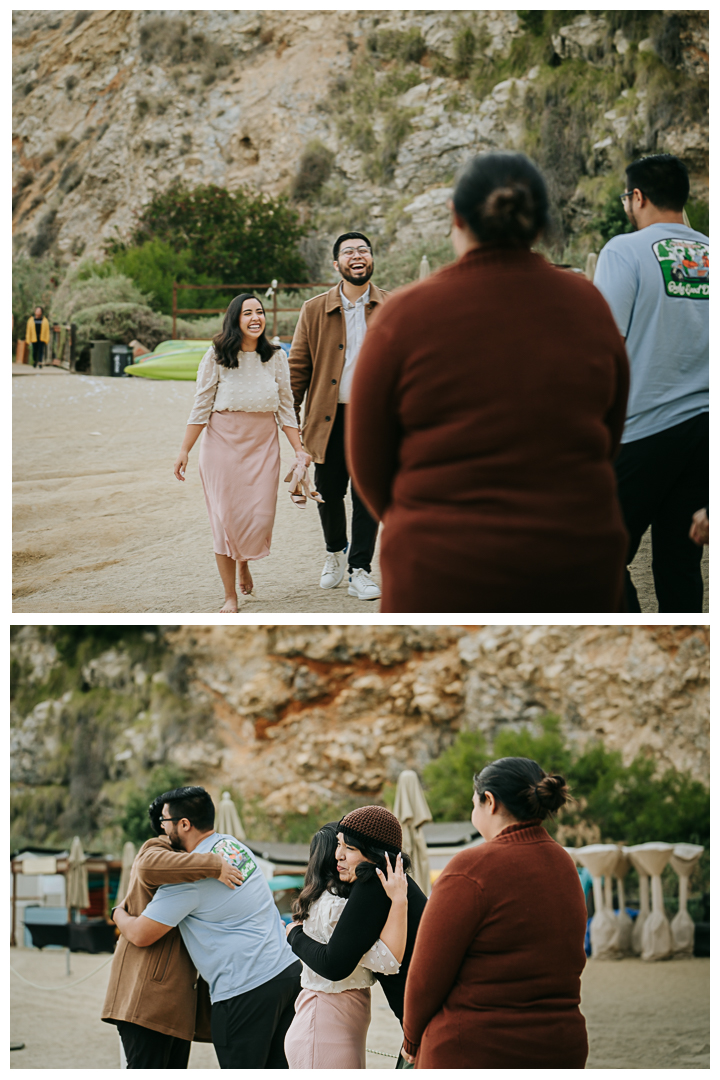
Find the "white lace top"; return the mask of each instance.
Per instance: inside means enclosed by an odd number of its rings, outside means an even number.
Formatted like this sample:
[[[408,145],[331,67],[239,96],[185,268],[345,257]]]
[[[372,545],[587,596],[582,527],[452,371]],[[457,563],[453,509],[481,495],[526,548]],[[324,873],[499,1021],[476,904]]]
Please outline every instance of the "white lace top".
[[[400,966],[394,956],[382,941],[378,940],[362,958],[354,972],[344,980],[333,982],[322,977],[303,964],[301,982],[302,988],[330,993],[337,993],[347,990],[371,986],[376,980],[374,972],[385,974],[398,974]],[[348,900],[325,891],[318,900],[311,905],[308,917],[303,924],[303,932],[316,941],[327,945]]]
[[[212,411],[273,412],[280,427],[297,427],[290,381],[289,367],[286,353],[280,348],[267,363],[262,363],[257,352],[238,352],[238,368],[232,369],[216,363],[214,347],[210,346],[200,364],[197,375],[195,399],[188,424],[206,424]]]

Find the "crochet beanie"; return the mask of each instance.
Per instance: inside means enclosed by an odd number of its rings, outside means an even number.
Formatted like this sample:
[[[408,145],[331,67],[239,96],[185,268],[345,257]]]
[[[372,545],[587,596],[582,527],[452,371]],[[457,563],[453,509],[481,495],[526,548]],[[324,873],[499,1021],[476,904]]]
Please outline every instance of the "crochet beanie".
[[[356,809],[344,816],[337,826],[338,832],[352,834],[361,840],[369,841],[392,853],[397,854],[402,850],[402,827],[398,819],[388,810],[384,807],[376,805],[371,805]]]

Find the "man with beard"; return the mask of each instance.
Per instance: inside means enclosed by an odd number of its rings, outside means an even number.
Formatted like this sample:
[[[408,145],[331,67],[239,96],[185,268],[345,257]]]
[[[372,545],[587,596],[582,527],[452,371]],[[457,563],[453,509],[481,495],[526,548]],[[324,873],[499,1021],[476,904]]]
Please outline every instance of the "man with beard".
[[[636,232],[613,237],[599,254],[594,283],[606,299],[625,342],[630,365],[630,392],[621,449],[615,464],[619,497],[630,541],[626,564],[631,564],[646,530],[651,528],[653,577],[660,612],[703,612],[702,550],[689,534],[694,513],[708,504],[709,468],[709,238],[683,222],[683,209],[689,194],[688,170],[676,156],[662,154],[642,158],[627,166],[623,207]],[[626,569],[625,584],[627,611],[641,612],[636,590]]]
[[[157,801],[163,804],[159,823],[174,850],[219,855],[233,863],[243,882],[229,891],[213,879],[161,886],[140,915],[134,917],[121,907],[114,910],[114,919],[124,938],[141,949],[152,945],[177,926],[190,957],[210,988],[212,1039],[221,1068],[288,1068],[283,1041],[294,1015],[294,1003],[300,988],[301,965],[287,944],[284,927],[268,885],[251,851],[234,837],[214,832],[214,806],[208,792],[199,787],[185,787],[164,793]]]
[[[327,553],[319,585],[325,589],[335,588],[343,581],[346,565],[350,571],[348,594],[362,600],[374,600],[380,598],[380,589],[370,576],[371,565],[377,533],[377,523],[351,485],[352,517],[349,551],[344,500],[349,480],[345,451],[345,412],[350,398],[353,373],[368,324],[388,295],[370,282],[374,267],[371,244],[367,237],[358,232],[347,232],[338,237],[333,248],[333,265],[342,278],[338,285],[303,304],[289,355],[292,389],[299,424],[301,406],[306,393],[305,420],[302,430],[303,444],[315,463],[315,484],[325,502],[318,504]]]

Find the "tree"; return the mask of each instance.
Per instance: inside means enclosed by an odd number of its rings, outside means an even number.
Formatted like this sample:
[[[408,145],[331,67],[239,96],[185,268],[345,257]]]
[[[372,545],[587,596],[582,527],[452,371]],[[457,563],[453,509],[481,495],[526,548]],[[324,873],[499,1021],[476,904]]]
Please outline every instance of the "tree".
[[[298,243],[307,231],[299,222],[298,216],[283,196],[275,198],[242,190],[232,191],[210,184],[189,189],[176,182],[164,191],[156,193],[141,214],[129,244],[113,242],[107,252],[113,256],[146,246],[149,242],[160,241],[187,260],[187,280],[237,284],[258,284],[275,279],[288,282],[308,281],[306,265],[298,250]]]

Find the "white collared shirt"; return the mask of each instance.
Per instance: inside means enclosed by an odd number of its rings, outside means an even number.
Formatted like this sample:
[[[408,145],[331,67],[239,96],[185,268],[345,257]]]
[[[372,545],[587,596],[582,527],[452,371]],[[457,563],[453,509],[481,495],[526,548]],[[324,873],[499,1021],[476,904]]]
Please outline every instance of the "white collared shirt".
[[[366,331],[366,321],[365,306],[369,299],[370,284],[354,305],[346,297],[341,286],[340,294],[346,330],[346,343],[344,365],[340,383],[338,399],[339,403],[349,403],[351,386],[355,363],[364,339]]]

